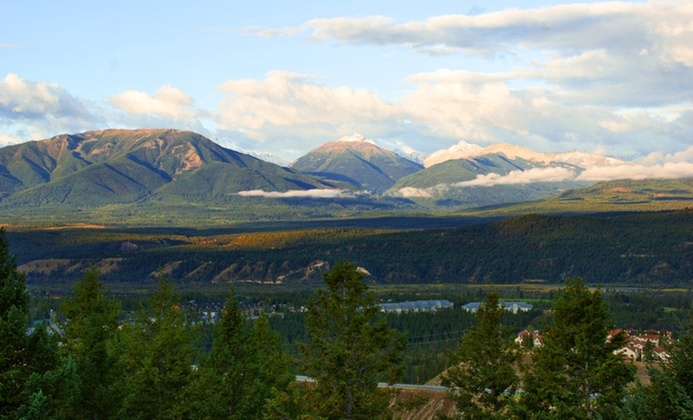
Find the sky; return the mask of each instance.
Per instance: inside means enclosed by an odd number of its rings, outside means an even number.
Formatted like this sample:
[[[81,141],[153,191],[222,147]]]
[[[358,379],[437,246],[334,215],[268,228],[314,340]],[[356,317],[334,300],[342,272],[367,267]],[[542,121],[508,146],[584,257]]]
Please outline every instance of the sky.
[[[484,146],[506,141],[542,152],[587,151],[652,165],[693,162],[693,1],[616,1],[612,2],[419,0],[326,2],[302,0],[286,1],[82,1],[4,0],[0,6],[0,146],[47,138],[60,134],[112,128],[174,128],[196,131],[227,147],[245,151],[271,152],[289,162],[326,142],[359,135],[391,150],[413,150],[428,154],[463,141]]]

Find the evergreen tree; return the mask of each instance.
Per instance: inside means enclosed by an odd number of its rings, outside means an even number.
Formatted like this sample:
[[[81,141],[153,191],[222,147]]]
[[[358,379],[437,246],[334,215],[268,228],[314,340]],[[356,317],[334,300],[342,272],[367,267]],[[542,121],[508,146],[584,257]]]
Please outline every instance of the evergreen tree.
[[[676,343],[669,346],[670,354],[669,360],[663,364],[665,370],[669,375],[674,377],[679,385],[683,388],[689,397],[693,400],[693,310],[689,315],[689,323],[686,331],[679,339]]]
[[[501,325],[504,310],[499,304],[498,294],[492,293],[487,296],[476,312],[476,322],[462,338],[456,352],[452,357],[453,365],[443,377],[454,392],[453,396],[457,403],[458,411],[466,418],[506,418],[513,402],[514,388],[518,380],[513,366],[518,358],[518,352],[507,338],[508,333]]]
[[[9,255],[9,244],[5,237],[5,230],[0,228],[0,418],[8,417],[12,418],[21,416],[30,406],[43,407],[46,417],[57,413],[49,407],[56,407],[55,401],[59,394],[40,389],[41,385],[50,378],[54,370],[59,369],[59,358],[56,338],[47,333],[45,324],[39,324],[32,334],[28,334],[28,313],[29,295],[26,289],[24,276],[17,271],[16,257]],[[56,389],[69,389],[69,384],[61,383]]]
[[[651,381],[647,386],[639,385],[626,400],[623,416],[634,419],[641,418],[645,412],[648,418],[660,420],[677,419],[693,419],[693,401],[682,385],[678,383],[677,378],[671,375],[664,369],[650,365],[647,370]]]
[[[124,348],[124,362],[127,369],[127,377],[124,385],[128,392],[125,398],[125,409],[127,418],[140,418],[155,419],[180,417],[184,407],[185,386],[190,382],[194,353],[193,343],[194,339],[193,330],[188,324],[170,284],[160,277],[158,281],[159,288],[152,293],[148,306],[141,309],[135,320],[135,324],[126,328]]]
[[[5,238],[5,230],[0,228],[0,337],[3,337],[0,341],[0,416],[9,416],[23,403],[27,396],[25,386],[31,371],[27,365],[28,325],[28,310],[29,296],[26,290],[24,276],[17,271],[16,257],[9,255],[9,244]]]
[[[626,391],[625,386],[633,380],[635,371],[621,355],[614,354],[615,350],[622,348],[626,339],[622,334],[607,342],[608,333],[613,327],[609,320],[608,312],[599,289],[592,293],[579,278],[566,280],[564,291],[555,298],[552,310],[552,324],[543,336],[543,345],[534,350],[532,363],[525,375],[523,383],[524,394],[521,400],[524,410],[534,416],[555,416],[559,418],[583,418],[615,416],[615,411],[622,404]]]
[[[67,320],[64,326],[64,348],[75,360],[78,382],[78,390],[73,406],[75,416],[81,418],[104,418],[116,413],[122,405],[123,392],[116,382],[123,373],[122,364],[119,356],[116,352],[115,338],[120,322],[121,310],[117,300],[108,298],[107,292],[102,291],[99,270],[89,269],[81,280],[75,284],[74,297],[66,299],[62,307],[62,312]]]
[[[318,290],[316,299],[309,304],[306,328],[310,336],[310,343],[301,347],[303,372],[317,382],[306,390],[311,399],[310,404],[318,415],[328,418],[339,418],[354,419],[388,416],[389,393],[378,389],[378,380],[394,383],[400,376],[402,369],[400,355],[406,344],[404,337],[395,331],[387,327],[385,318],[377,319],[379,308],[363,281],[363,275],[353,264],[343,261],[336,263],[331,272],[323,276],[327,291]]]
[[[244,327],[246,320],[239,307],[237,299],[232,294],[225,307],[221,320],[215,325],[213,346],[209,357],[203,360],[200,367],[198,379],[192,392],[191,404],[195,417],[212,419],[221,418],[250,419],[262,417],[267,403],[279,391],[285,390],[289,383],[293,381],[293,376],[288,373],[288,358],[282,351],[279,336],[270,329],[268,321],[264,315],[254,322],[252,328],[247,332]]]
[[[628,413],[635,418],[636,414],[645,412],[650,417],[656,419],[666,419],[675,418],[680,419],[693,418],[693,374],[691,370],[693,366],[693,312],[689,316],[690,325],[678,341],[666,345],[670,355],[668,359],[655,364],[657,357],[653,356],[646,360],[648,373],[652,382],[645,386],[639,385],[628,400],[626,408]]]

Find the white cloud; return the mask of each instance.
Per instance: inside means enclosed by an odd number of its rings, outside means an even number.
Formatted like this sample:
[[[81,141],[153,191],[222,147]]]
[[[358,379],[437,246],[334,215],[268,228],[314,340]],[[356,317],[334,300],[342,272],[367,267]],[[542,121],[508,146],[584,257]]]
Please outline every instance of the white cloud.
[[[25,140],[17,136],[6,134],[0,134],[0,147],[8,146],[9,145],[18,144],[24,142]]]
[[[28,132],[35,138],[67,132],[75,132],[89,128],[93,128],[94,124],[103,124],[103,117],[98,114],[98,106],[71,95],[63,88],[54,83],[36,82],[25,80],[15,74],[9,73],[0,82],[0,126],[6,126],[16,129],[15,138],[20,131],[24,134]]]
[[[612,167],[608,167],[590,168],[581,173],[576,179],[580,181],[603,181],[623,179],[641,180],[644,179],[667,179],[688,178],[693,177],[693,163],[687,162],[671,162],[658,165],[647,166],[645,165],[624,165]]]
[[[651,166],[657,164],[671,162],[671,163],[688,162],[693,163],[693,145],[684,150],[674,153],[669,154],[665,154],[661,152],[653,152],[648,155],[644,158],[638,161],[639,164]]]
[[[150,114],[164,117],[168,117],[178,119],[190,119],[195,117],[195,112],[189,108],[194,103],[191,98],[180,90],[169,85],[164,85],[157,90],[154,95],[142,92],[131,90],[112,96],[110,101],[113,105],[121,110],[131,114],[140,115]]]
[[[35,82],[27,81],[15,74],[9,73],[0,83],[0,117],[23,119],[39,119],[48,116],[55,118],[81,118],[89,115],[84,103],[68,94],[66,90],[55,84],[50,84],[42,82]]]
[[[331,135],[335,132],[353,131],[353,127],[367,127],[368,123],[374,121],[380,122],[396,116],[396,108],[383,100],[376,94],[363,89],[355,89],[345,86],[334,88],[317,84],[314,76],[298,74],[281,71],[271,71],[264,80],[249,79],[228,81],[217,88],[226,95],[218,107],[219,127],[223,130],[237,130],[245,132],[248,136],[261,141],[268,138],[273,129],[285,130],[290,128],[308,135]]]
[[[292,190],[284,192],[268,192],[261,190],[251,190],[238,192],[237,194],[241,196],[252,197],[281,198],[314,198],[318,199],[337,198],[348,196],[353,196],[353,193],[344,190],[324,189],[313,189],[311,190]]]
[[[376,144],[373,140],[369,139],[366,139],[364,135],[357,133],[353,133],[355,134],[344,136],[337,140],[337,141],[344,142],[367,142],[375,145]]]
[[[357,45],[401,45],[420,52],[434,54],[462,52],[469,54],[490,55],[519,48],[537,48],[561,51],[571,55],[575,52],[605,48],[615,52],[640,54],[644,51],[662,54],[674,61],[690,65],[693,61],[693,47],[688,41],[693,33],[690,23],[693,18],[693,7],[690,2],[674,1],[653,1],[645,3],[612,2],[558,5],[533,9],[512,9],[476,15],[449,15],[432,17],[424,21],[396,23],[394,19],[383,16],[371,16],[359,18],[342,17],[310,20],[299,26],[279,29],[246,30],[246,34],[266,37],[277,36],[290,36],[307,31],[311,40],[318,41],[335,40],[341,43]]]
[[[398,22],[387,16],[344,17],[311,20],[294,27],[253,32],[262,36],[291,36],[302,33],[319,42],[331,40],[350,45],[399,46],[423,53],[513,57],[505,61],[515,66],[504,71],[489,73],[445,69],[412,75],[405,80],[414,87],[386,105],[387,113],[350,111],[341,115],[368,115],[368,120],[380,138],[398,135],[403,127],[392,124],[393,119],[410,122],[409,140],[418,136],[420,143],[411,145],[425,150],[432,138],[463,139],[485,144],[508,141],[549,152],[564,150],[605,148],[608,153],[628,157],[648,154],[655,147],[668,154],[690,140],[693,120],[678,117],[693,110],[693,24],[693,1],[651,1],[646,3],[612,2],[560,5],[525,10],[511,9],[472,16],[464,15],[435,16],[422,21]],[[273,120],[252,115],[248,119],[258,124],[253,136],[266,138]],[[302,132],[317,136],[326,135],[330,130],[319,130],[320,123],[308,124],[304,118]],[[356,121],[345,117],[340,128],[350,127]],[[674,115],[667,110],[674,106],[679,107]],[[313,120],[323,122],[324,113]],[[303,104],[312,109],[311,100]]]
[[[396,193],[397,196],[407,198],[431,198],[433,195],[433,191],[430,189],[423,189],[411,187],[406,187],[399,189]]]
[[[573,170],[559,167],[553,168],[534,168],[523,171],[521,170],[512,171],[505,175],[493,173],[478,176],[473,180],[461,182],[452,185],[455,187],[463,187],[478,186],[487,187],[497,185],[514,185],[527,184],[539,182],[560,182],[574,179],[576,175]]]

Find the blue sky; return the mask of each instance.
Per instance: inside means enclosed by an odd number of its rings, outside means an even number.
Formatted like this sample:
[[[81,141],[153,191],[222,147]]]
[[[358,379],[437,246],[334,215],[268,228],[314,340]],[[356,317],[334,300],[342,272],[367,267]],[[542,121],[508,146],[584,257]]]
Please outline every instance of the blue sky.
[[[462,140],[484,146],[504,141],[545,152],[584,150],[652,164],[693,161],[693,1],[595,2],[528,1],[524,2],[410,1],[289,2],[167,1],[66,1],[58,2],[5,0],[0,7],[0,145],[46,138],[59,134],[111,128],[166,127],[195,130],[230,148],[271,152],[289,161],[326,142],[358,133],[389,149],[413,149],[427,154],[453,145]]]

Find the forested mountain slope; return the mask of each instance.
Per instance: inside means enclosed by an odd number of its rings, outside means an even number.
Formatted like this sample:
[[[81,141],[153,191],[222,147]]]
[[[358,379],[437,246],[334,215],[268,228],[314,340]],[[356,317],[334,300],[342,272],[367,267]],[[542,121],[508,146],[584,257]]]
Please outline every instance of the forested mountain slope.
[[[530,282],[561,283],[566,277],[581,276],[591,283],[651,286],[689,286],[693,280],[693,209],[679,211],[628,215],[572,216],[525,215],[491,223],[456,228],[400,231],[356,228],[318,228],[299,231],[230,233],[221,231],[205,233],[145,230],[90,230],[10,231],[9,235],[31,283],[35,284],[75,279],[88,264],[104,268],[104,280],[119,282],[149,282],[160,272],[174,281],[194,284],[247,282],[292,285],[320,282],[322,272],[341,259],[350,260],[370,273],[369,281],[380,283],[517,283]]]

